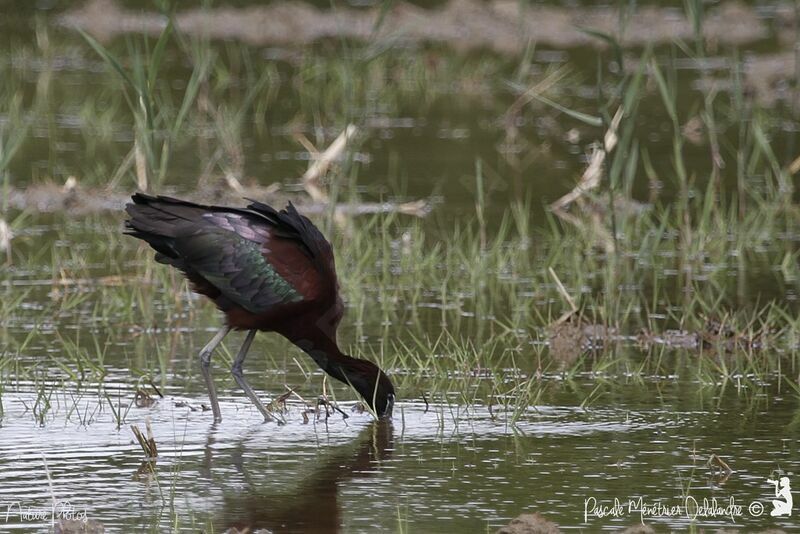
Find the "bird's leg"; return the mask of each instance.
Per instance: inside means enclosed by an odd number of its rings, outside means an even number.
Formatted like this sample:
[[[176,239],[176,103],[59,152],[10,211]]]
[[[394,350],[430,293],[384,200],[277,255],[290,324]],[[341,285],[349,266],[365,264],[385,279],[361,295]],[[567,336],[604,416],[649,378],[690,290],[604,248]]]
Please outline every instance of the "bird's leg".
[[[274,417],[269,412],[262,403],[253,389],[247,382],[243,374],[242,366],[257,330],[250,330],[247,335],[244,342],[233,363],[231,371],[237,383],[243,390],[263,415],[266,422],[274,421]]]
[[[201,370],[207,386],[214,419],[214,423],[221,421],[221,414],[214,383],[210,373],[210,368],[211,355],[216,348],[222,341],[225,336],[230,332],[231,328],[226,325],[221,328],[217,333],[200,352]]]

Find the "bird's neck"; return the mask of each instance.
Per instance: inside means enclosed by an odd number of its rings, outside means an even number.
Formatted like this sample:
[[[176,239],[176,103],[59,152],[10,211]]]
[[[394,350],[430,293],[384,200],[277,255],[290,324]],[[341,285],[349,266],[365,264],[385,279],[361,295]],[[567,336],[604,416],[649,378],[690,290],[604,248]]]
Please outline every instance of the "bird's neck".
[[[391,416],[394,399],[394,387],[389,379],[378,366],[370,361],[351,357],[341,352],[334,336],[326,335],[324,331],[305,328],[301,335],[294,336],[286,335],[292,342],[311,356],[321,369],[333,378],[350,385],[364,400],[379,417]]]
[[[340,350],[335,337],[330,336],[318,329],[305,330],[301,333],[291,333],[287,336],[291,342],[308,354],[317,364],[321,369],[333,377],[343,382],[348,382],[348,372],[358,360],[345,354]]]

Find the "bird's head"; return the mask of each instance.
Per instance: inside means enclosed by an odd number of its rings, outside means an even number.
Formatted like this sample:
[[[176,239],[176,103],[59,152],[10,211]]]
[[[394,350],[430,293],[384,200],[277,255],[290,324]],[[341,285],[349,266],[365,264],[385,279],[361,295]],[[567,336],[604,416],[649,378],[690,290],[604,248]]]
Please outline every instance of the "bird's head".
[[[341,352],[333,339],[327,336],[323,336],[316,339],[299,339],[288,336],[299,347],[312,357],[319,366],[327,373],[334,378],[349,385],[356,390],[373,411],[380,418],[391,418],[395,397],[395,392],[392,382],[384,372],[376,365],[370,361],[350,356]]]
[[[395,392],[392,382],[384,372],[375,364],[367,360],[353,358],[354,362],[348,368],[346,374],[347,382],[360,394],[378,417],[383,418],[391,418],[395,397]]]

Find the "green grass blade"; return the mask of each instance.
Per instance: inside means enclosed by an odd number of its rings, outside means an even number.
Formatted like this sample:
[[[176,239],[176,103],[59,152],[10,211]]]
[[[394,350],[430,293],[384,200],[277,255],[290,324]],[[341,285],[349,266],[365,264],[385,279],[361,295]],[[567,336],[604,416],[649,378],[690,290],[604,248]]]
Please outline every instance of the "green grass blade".
[[[139,94],[139,89],[130,76],[121,65],[117,59],[102,45],[87,33],[80,29],[78,29],[79,33],[103,60],[107,63],[120,75],[130,88]]]
[[[574,110],[565,107],[543,96],[533,93],[529,93],[530,97],[539,101],[575,119],[591,126],[599,127],[603,125],[603,121],[601,117],[594,116]],[[523,93],[527,91],[517,84],[507,80],[507,85],[519,93]]]

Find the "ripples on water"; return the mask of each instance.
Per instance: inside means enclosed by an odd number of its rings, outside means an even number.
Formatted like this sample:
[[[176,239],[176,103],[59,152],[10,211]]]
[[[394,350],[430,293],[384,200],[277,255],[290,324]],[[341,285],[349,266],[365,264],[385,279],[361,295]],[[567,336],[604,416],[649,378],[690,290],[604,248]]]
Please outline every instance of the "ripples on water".
[[[92,306],[104,297],[100,291],[72,309],[51,311],[54,291],[74,295],[94,290],[96,279],[77,280],[72,287],[51,287],[58,267],[45,263],[22,267],[2,280],[12,295],[32,291],[1,326],[19,353],[0,348],[0,401],[0,530],[44,530],[47,524],[6,514],[12,505],[48,510],[53,499],[69,503],[112,531],[223,531],[230,527],[284,531],[491,531],[523,512],[538,512],[558,523],[585,530],[616,529],[638,523],[637,516],[584,520],[584,499],[592,497],[605,504],[642,496],[647,502],[682,503],[683,496],[769,503],[772,488],[765,480],[782,468],[800,488],[797,397],[779,384],[759,384],[751,391],[661,376],[634,382],[622,377],[584,409],[580,405],[600,381],[586,374],[559,382],[556,392],[514,417],[497,407],[429,404],[401,390],[393,424],[379,424],[343,403],[348,419],[337,415],[304,423],[299,404],[290,404],[286,425],[265,424],[241,393],[222,392],[223,423],[213,426],[198,380],[195,357],[170,354],[168,363],[129,355],[134,341],[147,355],[160,351],[172,334],[190,338],[200,347],[210,336],[211,312],[195,323],[133,325],[92,314]],[[372,131],[353,158],[368,174],[387,178],[359,183],[362,196],[383,201],[399,188],[412,198],[436,195],[448,201],[438,209],[447,216],[474,212],[474,175],[476,158],[493,168],[489,219],[495,219],[515,200],[533,191],[536,199],[556,199],[585,167],[583,132],[545,115],[520,116],[515,125],[525,143],[510,143],[501,119],[515,96],[487,86],[471,96],[443,90],[437,100],[420,106],[419,96],[405,97],[395,109],[370,111],[362,124]],[[33,14],[0,19],[0,29],[16,36],[20,50],[4,51],[2,65],[26,95],[46,95],[47,109],[31,116],[31,135],[9,167],[15,186],[22,186],[38,172],[61,183],[70,175],[105,180],[130,150],[133,124],[119,108],[107,117],[105,137],[99,134],[94,111],[82,107],[106,91],[103,64],[71,33],[31,31]],[[241,134],[245,173],[292,188],[310,155],[293,139],[295,133],[320,134],[323,125],[296,124],[299,102],[292,89],[270,112],[264,132],[248,123]],[[80,252],[62,257],[82,262],[117,220],[69,221],[41,216],[16,229],[15,250],[34,257],[43,246]],[[84,381],[82,387],[47,380],[65,374],[47,355],[60,356],[64,347],[53,338],[80,334],[91,352],[90,336],[96,335],[107,351],[102,385]],[[534,71],[565,65],[584,74],[564,89],[565,97],[595,101],[595,50],[549,50],[539,46],[530,67]],[[133,405],[135,365],[151,372],[163,371],[166,397],[146,409]],[[178,150],[169,185],[192,189],[201,170],[194,145]],[[643,119],[656,168],[672,167],[673,153],[664,141],[664,116]],[[746,270],[757,298],[796,299],[793,289],[763,287],[772,283],[752,262]],[[129,426],[145,428],[149,417],[160,454],[152,473]],[[701,527],[791,528],[795,522],[743,517],[735,525],[725,518],[702,520]],[[707,149],[687,150],[688,174],[707,175]],[[680,70],[731,68],[726,57],[676,64]],[[13,366],[38,367],[45,378],[37,382],[15,380]],[[270,367],[275,384],[304,382],[300,372]],[[117,276],[101,258],[99,263],[79,264],[78,272]],[[706,463],[711,453],[722,457],[735,470],[728,478]],[[655,519],[661,529],[688,527],[686,518]],[[148,333],[144,340],[109,335],[110,323],[127,332]],[[757,8],[770,26],[781,20],[769,3]],[[778,248],[795,246],[798,234],[790,231],[773,241]],[[182,84],[189,73],[180,64],[163,75]],[[433,46],[427,75],[434,76],[442,51]],[[176,313],[153,295],[154,314]],[[265,361],[252,357],[247,371],[263,374]],[[48,35],[53,40],[46,59],[36,40]],[[71,240],[46,241],[63,225]],[[463,376],[453,373],[449,387],[458,392]],[[279,49],[266,49],[256,57],[282,56]],[[424,305],[437,313],[446,306],[435,300]],[[531,283],[512,272],[507,283]],[[273,397],[284,392],[277,385],[261,395]],[[331,123],[325,137],[333,139],[340,131]],[[664,271],[660,278],[673,280],[679,272]],[[38,330],[32,343],[24,343],[32,327]],[[80,149],[93,141],[91,158]],[[0,126],[10,120],[0,109]],[[636,284],[618,290],[642,291]],[[761,43],[766,52],[776,43]]]
[[[213,426],[210,413],[199,408],[204,398],[167,397],[146,408],[129,407],[131,398],[115,399],[113,385],[106,385],[110,400],[128,413],[120,428],[106,398],[98,397],[95,389],[53,391],[43,425],[35,415],[37,389],[23,383],[3,394],[4,414],[0,436],[0,502],[47,508],[53,495],[115,531],[148,524],[157,529],[195,532],[204,525],[220,531],[232,526],[287,531],[329,530],[341,524],[348,531],[397,529],[399,522],[414,531],[438,531],[443,525],[471,532],[497,527],[523,511],[539,511],[549,519],[573,526],[582,524],[584,498],[594,497],[601,501],[641,496],[650,501],[681,502],[683,487],[697,498],[767,499],[769,488],[764,481],[778,465],[791,470],[797,459],[797,440],[782,439],[790,414],[786,399],[774,397],[745,419],[736,409],[681,409],[677,388],[664,387],[662,403],[630,410],[623,399],[587,410],[572,406],[533,406],[511,425],[509,414],[479,406],[472,408],[399,402],[393,423],[376,423],[346,403],[347,421],[337,414],[304,424],[299,404],[289,404],[286,425],[263,424],[257,411],[240,396],[222,398],[223,422]],[[129,425],[144,427],[148,417],[160,451],[154,475],[149,473]],[[704,462],[712,451],[725,457],[735,471],[726,481]],[[637,518],[593,520],[590,528],[632,525]],[[32,524],[10,518],[5,528],[30,528]],[[724,517],[702,525],[730,525]],[[675,527],[688,524],[683,517],[669,521]]]

